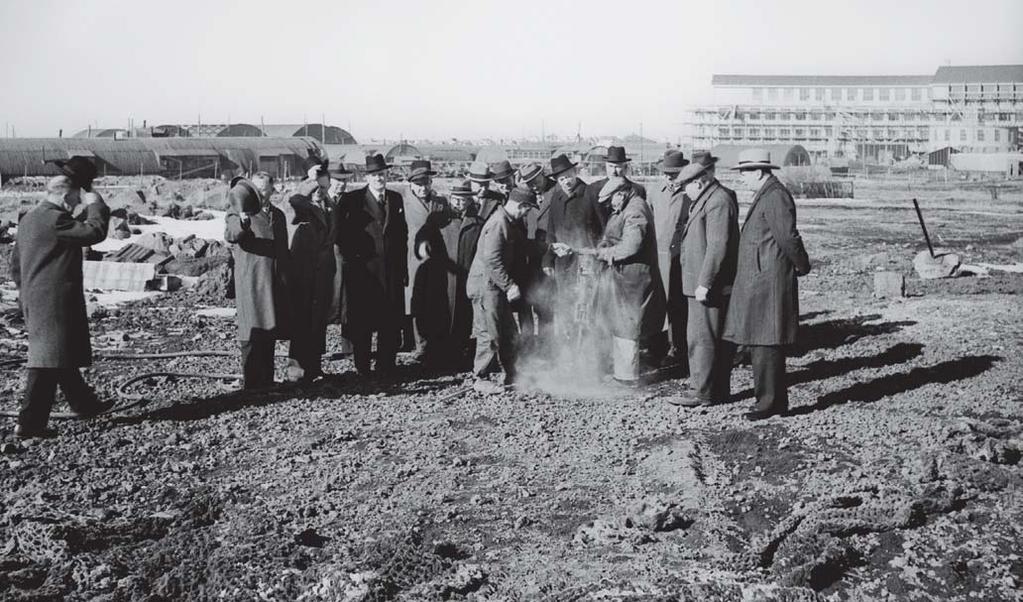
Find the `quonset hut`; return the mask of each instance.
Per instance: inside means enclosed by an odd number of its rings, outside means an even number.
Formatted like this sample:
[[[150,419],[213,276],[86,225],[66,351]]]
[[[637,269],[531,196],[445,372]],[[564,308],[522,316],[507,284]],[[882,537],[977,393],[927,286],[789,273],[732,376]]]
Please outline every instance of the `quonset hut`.
[[[84,156],[94,160],[101,175],[162,175],[168,178],[213,178],[265,170],[280,179],[304,174],[303,161],[310,155],[325,156],[323,147],[312,137],[271,138],[267,137],[232,137],[200,138],[168,137],[164,138],[30,138],[0,139],[0,182],[16,177],[57,175],[59,171],[52,161],[67,159],[72,156]]]

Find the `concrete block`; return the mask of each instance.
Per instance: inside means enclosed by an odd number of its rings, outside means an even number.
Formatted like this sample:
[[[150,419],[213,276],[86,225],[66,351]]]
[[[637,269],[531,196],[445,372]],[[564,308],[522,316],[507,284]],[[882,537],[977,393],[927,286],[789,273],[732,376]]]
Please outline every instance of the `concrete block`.
[[[933,258],[928,251],[922,251],[915,256],[913,263],[915,270],[921,279],[935,279],[952,277],[961,263],[961,259],[959,255],[952,253],[936,253]]]
[[[880,298],[901,298],[905,296],[905,276],[898,272],[883,271],[874,273],[874,296]]]

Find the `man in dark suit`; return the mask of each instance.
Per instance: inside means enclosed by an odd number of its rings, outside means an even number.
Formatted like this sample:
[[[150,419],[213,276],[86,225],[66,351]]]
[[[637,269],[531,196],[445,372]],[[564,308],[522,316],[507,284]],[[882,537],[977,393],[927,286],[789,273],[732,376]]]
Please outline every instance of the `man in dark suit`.
[[[91,191],[91,176],[80,182],[67,176],[57,176],[47,182],[47,198],[25,215],[19,223],[15,247],[11,262],[17,266],[14,276],[18,287],[29,339],[27,383],[15,433],[19,437],[51,436],[55,434],[47,425],[57,386],[61,388],[72,410],[82,416],[93,416],[109,409],[113,404],[100,402],[80,374],[79,367],[91,365],[91,344],[83,288],[82,247],[102,242],[106,236],[110,213],[100,194]],[[84,201],[85,207],[83,219],[75,219],[71,211]]]
[[[272,177],[265,172],[257,172],[251,181],[239,178],[234,181],[229,193],[230,206],[225,217],[225,240],[233,245],[236,319],[243,371],[243,387],[248,389],[265,387],[274,384],[274,356],[276,339],[288,339],[291,333],[290,282],[291,259],[288,246],[287,221],[284,213],[270,202],[274,187]]]
[[[646,191],[643,186],[628,179],[629,165],[630,160],[627,156],[624,147],[616,146],[609,146],[606,153],[605,162],[606,177],[588,184],[585,195],[592,207],[599,222],[601,235],[612,212],[610,204],[610,195],[607,191],[619,189],[618,182],[623,180],[633,187],[641,198],[646,199]]]
[[[796,208],[790,193],[771,171],[780,168],[771,163],[769,153],[761,148],[741,152],[736,167],[744,182],[755,194],[741,231],[736,281],[727,316],[724,338],[749,349],[753,370],[756,405],[746,416],[749,420],[761,420],[788,411],[788,396],[785,375],[785,346],[795,342],[799,315],[797,278],[810,272],[810,263],[796,224]]]
[[[735,275],[738,246],[738,206],[734,192],[720,184],[714,176],[716,157],[704,153],[694,155],[692,162],[681,170],[677,178],[684,186],[685,193],[693,202],[683,230],[681,259],[682,291],[687,301],[687,342],[692,394],[677,399],[678,405],[689,406],[710,405],[727,401],[730,395],[730,376],[733,352],[732,346],[722,339],[729,299]]]
[[[666,302],[669,351],[662,365],[669,366],[681,366],[682,376],[688,375],[688,358],[686,336],[687,303],[682,291],[681,257],[682,237],[691,204],[689,197],[685,195],[684,187],[678,180],[678,173],[689,163],[679,151],[672,150],[666,153],[661,164],[665,180],[663,185],[650,191],[648,201],[653,214],[658,250],[658,264],[663,285],[667,298]]]
[[[448,214],[448,200],[434,190],[432,177],[436,175],[429,160],[413,160],[407,177],[408,183],[402,194],[405,217],[409,232],[408,257],[409,284],[405,292],[405,302],[414,323],[414,336],[406,321],[406,332],[415,338],[416,358],[419,362],[428,364],[436,362],[437,345],[432,345],[427,333],[432,327],[426,318],[418,313],[412,299],[413,292],[419,284],[421,278],[420,269],[426,258],[415,253],[415,238],[420,230],[432,217],[435,213]]]
[[[556,293],[553,280],[543,266],[543,257],[528,257],[526,284],[523,293],[523,305],[519,313],[520,329],[524,335],[534,335],[531,345],[532,349],[545,354],[550,351],[553,305]],[[537,198],[538,207],[528,211],[523,221],[526,227],[527,239],[546,243],[549,220],[551,191],[555,183],[544,174],[543,167],[537,163],[529,163],[522,166],[516,173],[516,181],[518,186],[531,190]]]
[[[388,170],[392,168],[379,153],[366,158],[367,187],[344,194],[337,212],[336,242],[341,252],[343,281],[341,318],[346,334],[353,344],[356,368],[363,376],[370,373],[372,334],[377,333],[376,372],[384,376],[393,371],[405,309],[404,289],[408,284],[408,231],[401,195],[386,188]]]

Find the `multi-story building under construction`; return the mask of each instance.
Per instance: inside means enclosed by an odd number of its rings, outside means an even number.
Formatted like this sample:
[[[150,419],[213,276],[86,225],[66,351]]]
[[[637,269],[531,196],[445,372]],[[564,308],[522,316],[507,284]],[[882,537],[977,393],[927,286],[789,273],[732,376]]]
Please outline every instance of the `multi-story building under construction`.
[[[778,144],[800,144],[817,160],[838,157],[856,158],[871,161],[902,158],[910,155],[949,147],[962,152],[1003,152],[1019,150],[1023,123],[1023,65],[994,66],[942,66],[933,75],[875,76],[713,75],[714,104],[688,108],[686,122],[686,136],[694,148],[708,149],[720,144],[757,145]]]

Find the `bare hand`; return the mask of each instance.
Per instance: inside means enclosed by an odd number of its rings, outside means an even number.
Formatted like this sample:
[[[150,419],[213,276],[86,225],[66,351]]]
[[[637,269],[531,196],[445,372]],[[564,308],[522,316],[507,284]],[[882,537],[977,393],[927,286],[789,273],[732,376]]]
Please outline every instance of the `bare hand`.
[[[518,300],[522,297],[520,289],[517,285],[513,284],[509,288],[506,293],[507,298],[509,302],[514,302]]]
[[[543,273],[547,276],[553,276],[554,274],[554,268],[549,267],[545,267],[544,269],[543,267]]]
[[[429,244],[425,240],[419,244],[418,248],[418,252],[419,256],[423,258],[427,258],[431,256]]]
[[[572,247],[564,243],[556,242],[552,244],[552,249],[558,257],[564,257],[573,253]]]
[[[708,288],[702,286],[698,286],[694,293],[696,300],[702,303],[707,301],[709,292]]]

